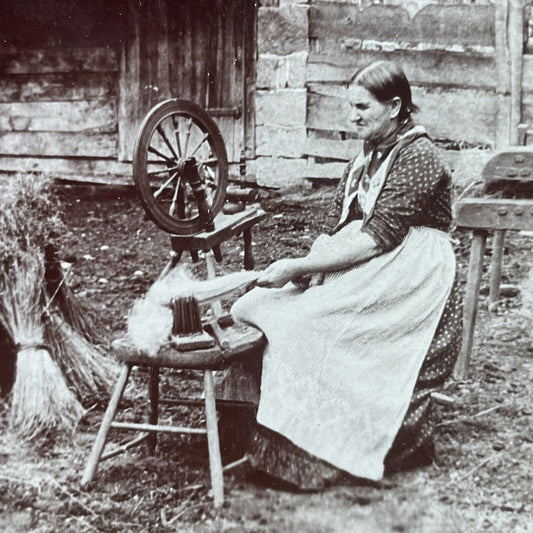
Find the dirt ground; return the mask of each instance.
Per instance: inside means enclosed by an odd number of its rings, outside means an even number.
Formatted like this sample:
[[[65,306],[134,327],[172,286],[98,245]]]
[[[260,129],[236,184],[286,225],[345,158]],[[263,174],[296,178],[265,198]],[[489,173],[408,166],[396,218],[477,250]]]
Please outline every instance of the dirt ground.
[[[437,460],[430,466],[394,475],[375,485],[347,483],[318,493],[300,493],[270,485],[254,477],[244,465],[225,475],[226,502],[222,510],[215,513],[210,499],[206,445],[200,437],[163,436],[154,456],[142,446],[103,463],[89,491],[79,490],[79,479],[104,408],[95,401],[72,438],[46,443],[21,444],[3,430],[0,439],[0,530],[7,532],[238,532],[438,532],[533,532],[532,466],[533,462],[533,407],[531,401],[533,370],[533,345],[530,337],[531,325],[520,311],[520,294],[506,297],[494,313],[487,312],[485,276],[470,379],[450,382],[443,392],[456,400],[453,406],[438,406],[441,422],[436,434]],[[124,332],[127,314],[135,299],[144,294],[167,260],[170,238],[147,219],[134,196],[91,197],[73,190],[62,199],[68,230],[61,253],[63,259],[74,263],[70,283],[80,301],[92,307],[103,346]],[[270,215],[254,233],[254,252],[258,268],[277,258],[296,255],[308,249],[314,237],[333,222],[329,216],[330,187],[266,196],[261,203]],[[532,259],[531,238],[512,234],[505,244],[504,283],[518,284],[525,277]],[[167,392],[199,389],[194,371],[164,376],[164,387]],[[143,416],[146,374],[137,371],[138,391],[123,403],[128,416]],[[242,268],[241,241],[236,239],[224,245],[225,260],[219,269],[228,272]],[[469,241],[468,235],[455,232],[460,276],[464,283]],[[174,412],[174,420],[202,422],[200,413]]]

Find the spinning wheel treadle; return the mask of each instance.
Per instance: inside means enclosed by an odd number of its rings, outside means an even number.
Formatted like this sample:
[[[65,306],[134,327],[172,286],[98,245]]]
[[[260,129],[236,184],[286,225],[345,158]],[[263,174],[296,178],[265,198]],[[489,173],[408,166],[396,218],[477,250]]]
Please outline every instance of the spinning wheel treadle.
[[[206,111],[192,101],[172,99],[156,105],[148,114],[140,126],[134,147],[133,166],[133,178],[140,195],[142,204],[150,218],[161,228],[170,233],[180,235],[191,235],[204,230],[223,206],[228,178],[228,165],[226,149],[220,132],[215,122]]]

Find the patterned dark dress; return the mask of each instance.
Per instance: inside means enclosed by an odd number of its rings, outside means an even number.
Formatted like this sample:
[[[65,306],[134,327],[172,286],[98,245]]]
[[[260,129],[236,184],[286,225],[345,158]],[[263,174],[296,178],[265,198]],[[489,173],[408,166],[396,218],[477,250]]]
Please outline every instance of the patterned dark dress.
[[[356,198],[351,205],[347,218],[334,231],[353,220],[363,219],[362,231],[369,233],[384,252],[392,250],[402,242],[411,227],[426,227],[446,231],[451,221],[450,178],[433,143],[425,134],[416,135],[398,147],[400,135],[414,126],[409,121],[390,138],[372,150],[366,145],[367,156],[364,166],[354,172],[351,164],[347,168],[337,190],[335,202],[337,208],[341,208],[345,194],[360,186],[366,189],[377,171],[394,149],[397,154],[389,165],[386,180],[375,203],[371,216],[365,218]],[[458,354],[462,330],[461,301],[455,281],[426,356],[419,372],[409,406],[393,444],[385,458],[385,472],[388,473],[430,461],[433,454],[431,393],[439,389],[451,374]],[[318,489],[343,475],[339,469],[299,448],[287,438],[256,423],[254,417],[255,409],[252,407],[227,416],[222,412],[222,437],[229,455],[237,455],[242,451],[236,441],[244,445],[255,468],[303,489]],[[219,385],[219,395],[224,398],[257,401],[261,376],[260,357],[236,363]],[[352,184],[347,187],[347,180]]]

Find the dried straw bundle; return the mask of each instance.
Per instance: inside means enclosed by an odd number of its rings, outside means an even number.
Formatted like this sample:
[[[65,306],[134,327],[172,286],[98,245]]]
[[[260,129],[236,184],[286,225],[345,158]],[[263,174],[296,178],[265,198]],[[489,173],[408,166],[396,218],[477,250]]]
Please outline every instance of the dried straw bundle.
[[[94,345],[56,314],[51,312],[45,321],[44,326],[44,334],[46,342],[52,347],[52,354],[54,359],[61,371],[69,387],[83,403],[106,400],[110,393],[111,388],[118,378],[119,367],[115,360],[105,356],[101,349]]]
[[[25,252],[19,252],[18,256],[14,257],[9,268],[2,271],[0,275],[0,322],[17,346],[16,377],[12,392],[9,420],[11,428],[24,437],[30,438],[54,430],[73,430],[83,413],[83,408],[74,395],[67,387],[61,372],[50,356],[50,349],[44,345],[44,334],[41,315],[41,306],[43,290],[44,265],[41,257],[37,251],[29,249]]]
[[[184,267],[179,267],[173,269],[153,284],[144,297],[136,301],[128,317],[128,336],[135,347],[154,356],[161,346],[168,340],[171,333],[173,322],[173,314],[171,308],[171,302],[181,297],[194,296],[199,304],[206,304],[214,301],[250,286],[258,279],[260,273],[253,271],[243,271],[230,274],[203,281],[194,279]]]
[[[52,179],[43,175],[18,176],[12,178],[0,197],[0,261],[9,263],[18,250],[38,249],[45,259],[45,271],[44,275],[46,292],[54,301],[66,322],[90,340],[95,340],[94,326],[88,312],[74,296],[70,290],[57,253],[61,236],[65,234],[66,229],[60,215],[61,211],[57,198],[52,189],[53,183]]]

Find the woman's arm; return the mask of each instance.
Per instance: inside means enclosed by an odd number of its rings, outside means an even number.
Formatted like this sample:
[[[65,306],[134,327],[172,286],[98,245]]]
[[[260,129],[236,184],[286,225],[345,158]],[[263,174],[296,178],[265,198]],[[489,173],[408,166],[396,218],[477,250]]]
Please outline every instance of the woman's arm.
[[[359,263],[368,260],[382,252],[370,234],[360,231],[360,220],[348,224],[332,236],[322,235],[315,241],[308,255],[300,258],[288,259],[283,259],[274,263],[268,267],[257,281],[257,285],[265,287],[276,288],[284,286],[287,282],[301,277],[323,272],[329,272],[347,269]]]

